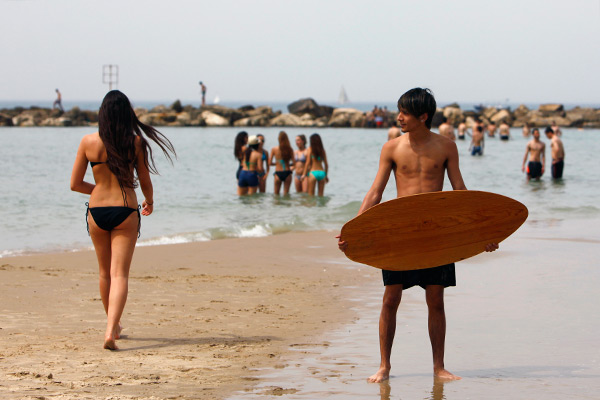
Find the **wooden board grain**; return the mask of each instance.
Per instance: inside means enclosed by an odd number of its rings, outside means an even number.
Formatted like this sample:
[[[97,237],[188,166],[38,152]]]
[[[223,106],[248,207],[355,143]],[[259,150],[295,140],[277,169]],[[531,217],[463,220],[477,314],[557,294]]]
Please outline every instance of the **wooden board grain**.
[[[376,205],[348,222],[341,229],[341,239],[349,243],[345,255],[352,260],[378,268],[390,270],[411,270],[428,268],[463,260],[483,252],[487,243],[500,243],[518,229],[528,217],[528,210],[523,204],[506,196],[480,191],[461,190],[426,193],[402,197]]]

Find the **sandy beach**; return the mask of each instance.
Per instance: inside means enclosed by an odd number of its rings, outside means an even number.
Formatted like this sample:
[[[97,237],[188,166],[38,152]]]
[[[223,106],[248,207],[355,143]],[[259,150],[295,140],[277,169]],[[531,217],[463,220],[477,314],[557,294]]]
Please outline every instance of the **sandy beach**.
[[[406,291],[401,305],[389,383],[368,385],[366,379],[379,364],[377,321],[382,291],[379,270],[350,262],[337,250],[333,232],[290,233],[255,239],[229,239],[187,244],[137,248],[130,278],[130,293],[123,320],[125,328],[118,353],[101,349],[105,319],[98,293],[95,255],[91,251],[6,258],[0,260],[2,304],[0,334],[0,398],[5,399],[330,399],[427,399],[431,400],[492,399],[595,399],[600,391],[600,354],[596,345],[600,309],[595,298],[600,279],[597,267],[600,240],[594,220],[542,222],[530,221],[501,245],[500,251],[463,261],[457,265],[457,287],[446,290],[447,319],[446,366],[464,380],[444,384],[433,380],[423,291],[417,288]]]
[[[137,248],[131,269],[129,297],[122,322],[124,326],[123,339],[119,341],[120,351],[112,352],[101,349],[105,318],[98,292],[97,266],[94,251],[88,251],[7,258],[0,260],[1,323],[0,330],[0,399],[222,399],[235,392],[253,389],[262,368],[286,368],[294,350],[307,346],[329,346],[318,334],[356,318],[347,287],[379,279],[378,270],[353,265],[337,250],[333,232],[309,232],[278,235],[265,238],[232,239],[186,244]],[[284,385],[262,389],[265,394],[291,393],[294,389]]]

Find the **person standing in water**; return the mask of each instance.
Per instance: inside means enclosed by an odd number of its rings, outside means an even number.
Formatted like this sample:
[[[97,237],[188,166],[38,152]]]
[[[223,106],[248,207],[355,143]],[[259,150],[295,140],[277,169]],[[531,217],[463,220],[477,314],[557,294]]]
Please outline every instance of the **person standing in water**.
[[[439,127],[438,130],[440,135],[444,136],[454,141],[456,138],[454,131],[454,127],[449,123],[448,124],[448,120],[446,117],[442,117],[442,123]]]
[[[483,126],[479,125],[475,125],[473,131],[472,138],[470,146],[471,156],[477,156],[475,155],[481,156],[483,155],[484,145],[484,139]]]
[[[392,140],[400,136],[401,136],[402,131],[398,128],[397,123],[398,122],[394,121],[388,131],[388,141]]]
[[[304,175],[304,170],[306,166],[307,157],[308,153],[308,149],[306,148],[307,140],[305,134],[301,134],[296,136],[295,142],[298,149],[294,154],[295,161],[294,174],[294,182],[297,193],[307,192],[308,185],[308,181]]]
[[[261,162],[261,170],[263,171],[257,173],[259,180],[259,186],[258,193],[266,193],[266,182],[268,178],[270,168],[269,157],[268,151],[264,150],[265,137],[261,134],[256,134],[259,141],[259,151],[262,155]]]
[[[308,156],[307,167],[304,172],[304,178],[308,177],[308,195],[315,195],[315,190],[318,185],[318,196],[323,196],[325,184],[329,182],[328,173],[328,165],[327,156],[323,146],[321,138],[319,134],[315,133],[310,136],[310,146]]]
[[[466,190],[459,167],[459,158],[456,144],[451,140],[431,131],[431,123],[436,110],[436,102],[429,89],[415,88],[402,95],[398,102],[399,113],[397,119],[404,134],[396,140],[389,141],[383,146],[380,157],[379,168],[373,184],[367,193],[359,210],[359,215],[380,202],[392,171],[396,181],[397,197],[443,190],[444,177],[446,172],[454,190]],[[446,323],[444,304],[444,287],[455,286],[455,268],[454,263],[428,269],[405,271],[390,271],[382,270],[383,281],[385,286],[379,323],[379,330],[381,362],[378,371],[368,378],[369,382],[382,382],[388,379],[391,368],[391,351],[396,329],[396,314],[401,301],[403,291],[415,285],[423,286],[428,309],[429,334],[433,356],[433,370],[435,377],[447,380],[456,380],[461,378],[446,370],[444,363]],[[348,243],[343,241],[338,234],[338,245],[341,251],[348,250]],[[485,251],[493,251],[499,248],[497,244],[491,243],[485,246]]]
[[[522,133],[523,137],[529,138],[528,137],[530,136],[531,132],[531,130],[528,124],[529,123],[525,123],[522,129]]]
[[[554,131],[551,127],[547,127],[545,131],[546,136],[550,141],[551,154],[552,160],[552,164],[551,171],[553,179],[561,179],[563,174],[565,154],[564,146],[562,140],[556,135]]]
[[[504,141],[506,141],[510,140],[510,127],[507,122],[503,120],[500,125],[499,127],[499,131],[500,139]]]
[[[258,173],[263,171],[262,168],[262,154],[259,150],[259,140],[257,136],[253,135],[248,138],[247,147],[245,150],[242,162],[242,169],[240,172],[238,183],[238,195],[242,196],[243,195],[255,194],[258,190],[259,182]]]
[[[113,90],[106,95],[99,110],[99,132],[84,136],[79,145],[72,172],[70,184],[71,190],[90,195],[86,216],[86,221],[98,260],[100,279],[100,295],[107,317],[107,323],[103,348],[111,350],[117,350],[116,340],[120,338],[121,328],[120,322],[128,295],[128,280],[131,263],[141,224],[141,218],[135,189],[138,183],[144,196],[141,214],[147,217],[153,213],[154,195],[150,173],[157,173],[152,154],[147,138],[155,142],[171,162],[170,152],[175,156],[175,151],[170,141],[153,128],[139,121],[127,97],[121,91]],[[95,183],[85,182],[84,177],[89,162]]]
[[[283,184],[283,194],[288,195],[292,180],[292,169],[294,165],[294,153],[289,141],[288,135],[284,131],[280,131],[278,138],[279,146],[271,149],[269,160],[270,160],[270,164],[275,166],[274,179],[274,193],[279,196],[281,187]]]
[[[458,126],[458,139],[461,140],[465,140],[466,133],[467,129],[467,126],[465,122],[461,122]]]
[[[532,132],[533,139],[529,141],[526,147],[526,150],[522,165],[522,171],[527,173],[527,180],[534,179],[539,180],[545,171],[545,144],[540,139],[540,133],[538,128],[534,128]],[[529,154],[529,162],[527,162]],[[525,166],[527,164],[527,170]]]

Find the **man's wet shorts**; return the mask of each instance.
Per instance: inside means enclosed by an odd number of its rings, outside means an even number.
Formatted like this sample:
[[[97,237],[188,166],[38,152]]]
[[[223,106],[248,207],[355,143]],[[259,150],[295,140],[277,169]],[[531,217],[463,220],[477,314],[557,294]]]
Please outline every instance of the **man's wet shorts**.
[[[396,271],[382,270],[383,281],[385,286],[399,284],[403,284],[403,290],[411,287],[417,285],[424,288],[428,285],[441,285],[445,287],[456,286],[455,268],[455,264],[453,263],[436,267],[418,270],[402,271]]]
[[[542,176],[542,162],[530,161],[528,164],[527,170],[527,174],[528,174],[530,178],[534,179],[538,178]]]

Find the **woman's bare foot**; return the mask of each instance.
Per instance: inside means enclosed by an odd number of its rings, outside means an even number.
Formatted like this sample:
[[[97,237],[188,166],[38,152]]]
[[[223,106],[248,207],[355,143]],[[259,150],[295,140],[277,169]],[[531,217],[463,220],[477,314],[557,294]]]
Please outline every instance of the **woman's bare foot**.
[[[451,373],[445,369],[441,369],[433,372],[436,378],[443,380],[458,380],[463,379],[459,376],[457,376]]]
[[[119,323],[116,328],[115,331],[115,340],[117,340],[121,339],[121,335],[120,335],[123,328],[121,324]]]
[[[107,338],[109,339],[105,339],[103,347],[104,349],[113,350],[118,350],[118,348],[115,342],[115,339],[111,338]]]
[[[389,379],[389,373],[390,369],[388,368],[381,367],[377,372],[377,373],[368,378],[368,382],[375,383],[379,383],[385,381]]]

